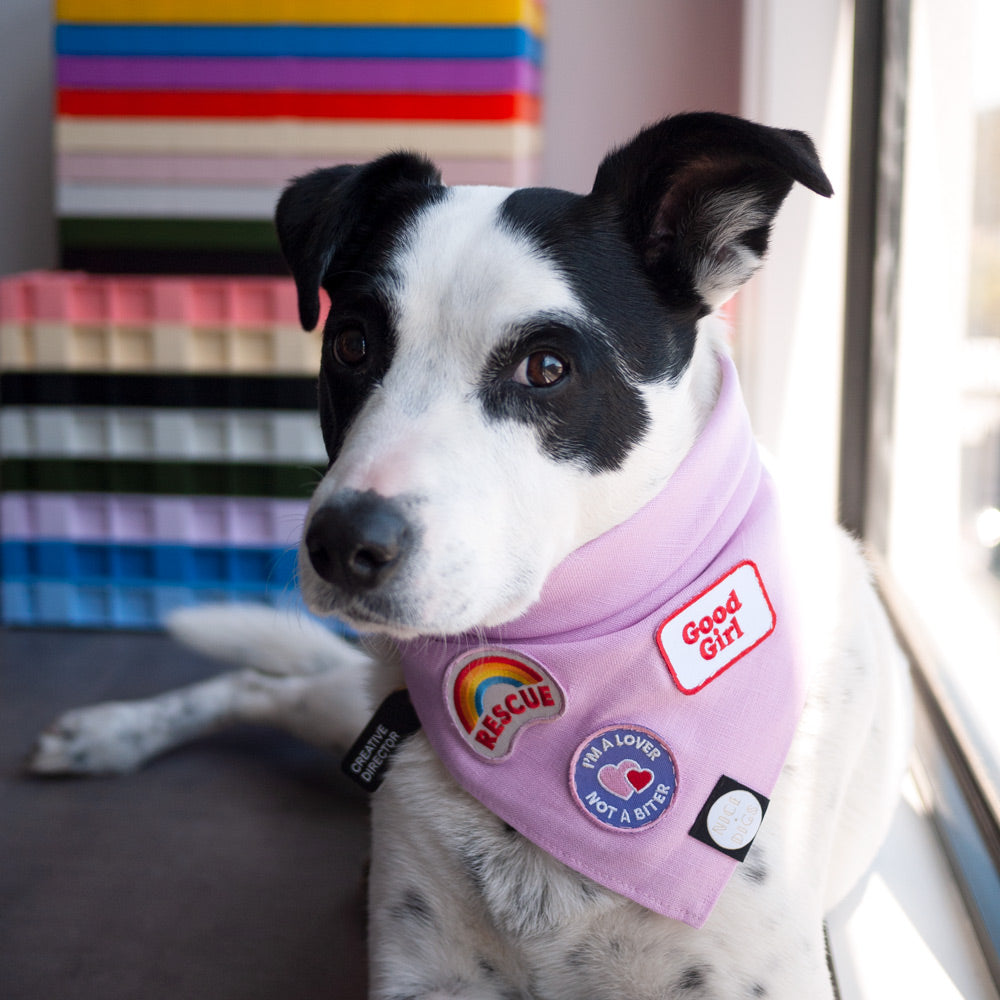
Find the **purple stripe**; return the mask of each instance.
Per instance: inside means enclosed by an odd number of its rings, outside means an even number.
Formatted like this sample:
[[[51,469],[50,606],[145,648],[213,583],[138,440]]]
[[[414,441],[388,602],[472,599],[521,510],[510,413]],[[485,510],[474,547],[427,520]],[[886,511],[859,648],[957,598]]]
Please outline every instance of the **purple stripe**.
[[[100,494],[7,493],[0,496],[3,539],[48,540],[70,540],[82,542],[163,543],[230,545],[240,544],[290,546],[296,543],[308,505],[306,501],[259,498],[190,498],[137,495],[122,497]]]
[[[243,91],[266,90],[352,92],[479,93],[539,92],[540,76],[538,68],[526,59],[367,59],[192,57],[184,58],[59,56],[57,66],[58,82],[61,87],[103,89],[239,90]]]

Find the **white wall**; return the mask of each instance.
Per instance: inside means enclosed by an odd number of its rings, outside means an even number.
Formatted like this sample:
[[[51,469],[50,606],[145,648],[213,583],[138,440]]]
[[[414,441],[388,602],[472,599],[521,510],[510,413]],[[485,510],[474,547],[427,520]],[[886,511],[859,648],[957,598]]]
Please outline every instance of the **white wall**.
[[[763,123],[805,131],[813,137],[836,194],[828,201],[796,186],[785,203],[774,228],[768,261],[740,295],[736,356],[751,417],[760,440],[776,456],[791,485],[800,489],[800,499],[826,520],[836,516],[840,418],[842,336],[845,274],[854,0],[746,0],[741,114]]]
[[[589,190],[598,165],[608,149],[629,139],[641,127],[674,112],[700,110],[739,112],[743,0],[548,0],[550,36],[546,72],[545,119],[546,137],[543,179],[547,185],[583,192]]]
[[[49,0],[0,0],[0,274],[31,268],[52,266],[56,258],[55,228],[52,212],[51,77],[52,69]]]

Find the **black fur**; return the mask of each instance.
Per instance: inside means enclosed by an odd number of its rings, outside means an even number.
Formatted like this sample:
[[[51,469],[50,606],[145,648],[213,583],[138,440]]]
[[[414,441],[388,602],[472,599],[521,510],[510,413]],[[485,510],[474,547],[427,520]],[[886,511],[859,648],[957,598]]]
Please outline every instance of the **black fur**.
[[[325,446],[331,463],[338,453],[351,418],[391,364],[395,345],[392,303],[386,289],[393,254],[413,217],[424,207],[447,195],[436,167],[424,159],[409,153],[390,154],[362,167],[346,166],[322,169],[294,181],[281,196],[276,211],[276,226],[282,251],[296,282],[300,320],[306,330],[314,329],[320,316],[320,287],[330,295],[331,307],[324,331],[318,403]],[[364,365],[348,369],[338,363],[331,347],[336,335],[352,325],[363,331],[369,354]]]

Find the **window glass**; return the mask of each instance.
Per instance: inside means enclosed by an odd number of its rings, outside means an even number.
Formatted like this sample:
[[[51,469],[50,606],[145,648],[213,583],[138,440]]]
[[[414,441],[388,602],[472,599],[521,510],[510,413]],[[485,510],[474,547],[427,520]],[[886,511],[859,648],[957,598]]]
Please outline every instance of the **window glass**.
[[[1000,2],[981,0],[942,4],[931,0],[915,0],[911,7],[910,78],[906,133],[899,283],[899,319],[891,441],[881,443],[892,454],[881,456],[892,470],[886,553],[894,576],[916,608],[943,663],[943,676],[996,788],[1000,788],[1000,61],[995,50],[1000,33]]]

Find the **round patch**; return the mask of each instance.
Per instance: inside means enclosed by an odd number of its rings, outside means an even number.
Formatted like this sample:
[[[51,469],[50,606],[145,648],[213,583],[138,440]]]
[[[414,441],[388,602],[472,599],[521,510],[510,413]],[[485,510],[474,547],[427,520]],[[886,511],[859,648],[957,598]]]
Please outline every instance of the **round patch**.
[[[714,842],[722,849],[728,851],[736,851],[749,845],[757,834],[762,822],[764,811],[760,801],[754,793],[746,789],[737,788],[722,795],[713,802],[709,808],[706,821],[709,834]]]
[[[576,751],[570,767],[571,790],[578,804],[593,821],[611,830],[626,832],[644,829],[662,818],[670,805],[676,790],[677,776],[675,760],[665,742],[654,732],[636,725],[620,725],[606,728],[590,736]]]

